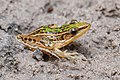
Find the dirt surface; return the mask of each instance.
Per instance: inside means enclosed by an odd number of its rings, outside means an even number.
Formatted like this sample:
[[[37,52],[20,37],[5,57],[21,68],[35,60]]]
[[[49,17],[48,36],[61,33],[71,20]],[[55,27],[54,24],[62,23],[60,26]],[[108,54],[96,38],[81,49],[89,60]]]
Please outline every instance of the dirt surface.
[[[120,80],[120,0],[0,0],[0,80]],[[53,24],[54,23],[60,25],[64,24],[67,21],[72,21],[70,20],[75,19],[79,21],[85,21],[91,23],[91,29],[85,35],[81,37],[77,40],[74,42],[78,44],[75,48],[70,45],[69,44],[68,49],[76,51],[79,53],[76,63],[74,63],[70,61],[64,60],[59,61],[57,60],[44,62],[46,61],[37,61],[31,57],[33,52],[32,52],[24,48],[24,45],[18,42],[15,38],[17,34],[22,33],[27,33],[37,28],[41,25]]]

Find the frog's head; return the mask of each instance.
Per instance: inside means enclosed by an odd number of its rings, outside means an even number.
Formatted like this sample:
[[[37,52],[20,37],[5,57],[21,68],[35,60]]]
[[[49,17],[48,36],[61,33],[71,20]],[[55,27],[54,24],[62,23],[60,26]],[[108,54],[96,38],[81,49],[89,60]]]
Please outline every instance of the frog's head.
[[[79,37],[80,36],[90,29],[91,25],[89,23],[85,22],[79,22],[75,20],[73,20],[68,24],[61,26],[64,27],[64,31],[62,32],[67,32],[71,34],[72,35],[74,36],[72,37],[77,36]]]
[[[82,22],[72,21],[72,22],[61,26],[60,29],[61,30],[63,31],[59,33],[58,34],[58,35],[60,38],[58,42],[60,43],[58,45],[58,43],[54,45],[58,48],[61,48],[65,46],[74,41],[81,36],[90,29],[91,25],[90,24],[86,22]]]
[[[75,22],[73,23],[74,22],[70,23],[70,26],[69,24],[71,34],[77,34],[75,35],[80,34],[81,34],[81,35],[85,33],[86,31],[90,29],[91,25],[89,23],[85,22]]]
[[[91,25],[90,24],[86,22],[82,22],[72,21],[71,23],[64,25],[64,31],[67,32],[63,35],[66,36],[64,38],[66,41],[65,45],[66,43],[66,45],[75,40],[81,36],[90,29]]]

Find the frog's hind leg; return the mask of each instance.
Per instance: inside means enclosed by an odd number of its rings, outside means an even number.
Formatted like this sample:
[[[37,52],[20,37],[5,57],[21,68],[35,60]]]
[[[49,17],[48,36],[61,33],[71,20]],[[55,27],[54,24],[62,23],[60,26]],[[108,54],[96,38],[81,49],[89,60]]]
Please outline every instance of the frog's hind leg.
[[[55,52],[58,56],[62,58],[66,58],[70,60],[73,59],[71,60],[75,60],[78,54],[77,52],[72,53],[70,52],[64,51],[58,50],[60,49],[55,48]]]

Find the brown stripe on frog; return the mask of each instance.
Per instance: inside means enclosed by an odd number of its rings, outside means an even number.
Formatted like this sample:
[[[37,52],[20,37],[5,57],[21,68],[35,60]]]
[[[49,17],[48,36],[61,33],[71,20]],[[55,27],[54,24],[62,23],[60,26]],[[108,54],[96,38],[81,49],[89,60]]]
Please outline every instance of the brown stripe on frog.
[[[58,27],[54,24],[49,25],[47,26],[48,25],[42,26],[39,28],[35,30],[29,34],[27,35],[43,35],[41,34],[45,35],[49,35],[50,33],[50,35],[52,34],[55,35],[53,34],[57,35],[58,33],[58,35],[65,32],[65,34],[67,30],[68,31],[74,28],[69,26],[71,25],[68,24],[60,26],[62,27]],[[78,29],[79,30],[84,29],[82,28],[87,28],[85,27]]]
[[[74,34],[68,33],[60,35],[49,36],[51,35],[46,36],[48,35],[45,36],[45,35],[41,37],[42,40],[55,41],[67,40],[74,36]]]
[[[87,26],[80,28],[77,29],[80,30],[85,29],[89,26],[85,25]]]
[[[62,35],[55,35],[53,36],[49,35],[45,35],[40,38],[44,41],[58,41],[63,40],[63,39]]]
[[[42,26],[39,28],[28,34],[29,35],[33,35],[46,34],[55,34],[64,33],[64,32],[69,30],[66,30],[70,27],[68,26],[64,26],[58,27],[54,24],[49,25],[47,26],[48,25],[44,26]]]

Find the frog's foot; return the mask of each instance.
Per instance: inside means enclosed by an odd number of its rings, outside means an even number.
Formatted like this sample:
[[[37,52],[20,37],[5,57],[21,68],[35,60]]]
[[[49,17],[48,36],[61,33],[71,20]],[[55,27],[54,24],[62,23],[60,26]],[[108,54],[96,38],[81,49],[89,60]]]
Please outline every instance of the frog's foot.
[[[77,52],[71,53],[72,52],[62,51],[58,49],[56,49],[56,52],[59,57],[64,58],[71,60],[75,60],[78,54]]]
[[[73,53],[69,52],[63,52],[64,56],[62,56],[70,60],[75,60],[77,57],[78,53],[76,52]]]

